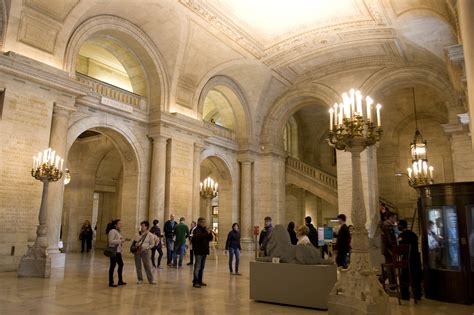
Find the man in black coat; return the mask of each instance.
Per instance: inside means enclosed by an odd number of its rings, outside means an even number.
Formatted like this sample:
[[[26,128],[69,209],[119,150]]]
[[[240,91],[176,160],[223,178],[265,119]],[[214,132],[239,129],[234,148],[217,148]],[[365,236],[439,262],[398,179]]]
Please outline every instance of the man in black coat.
[[[305,217],[305,224],[309,229],[309,233],[308,237],[312,245],[316,247],[317,248],[319,248],[318,239],[318,233],[316,229],[313,225],[312,223],[312,219],[310,216],[306,216],[308,217]]]
[[[265,217],[264,220],[264,224],[265,224],[264,228],[261,232],[259,238],[259,243],[260,249],[265,257],[267,255],[266,251],[266,247],[268,242],[269,236],[271,232],[273,227],[272,225],[272,221],[271,217]]]
[[[410,262],[409,260],[412,282],[413,282],[414,292],[416,299],[421,299],[422,293],[422,270],[420,254],[418,248],[418,238],[416,234],[412,231],[407,228],[407,220],[400,220],[398,226],[398,227],[401,232],[399,236],[399,244],[405,244],[410,245]],[[409,300],[410,297],[409,288],[405,286],[400,288],[401,294],[402,299]],[[400,279],[402,283],[409,283],[409,275],[408,270],[402,270],[401,274]]]
[[[202,286],[206,286],[208,285],[202,282],[204,269],[207,256],[209,253],[209,242],[212,241],[213,237],[212,231],[206,227],[206,218],[200,217],[197,222],[197,226],[194,230],[191,241],[195,258],[194,270],[193,283],[193,287],[197,288],[201,288]]]
[[[346,224],[346,217],[344,214],[340,214],[337,216],[340,226],[339,230],[337,234],[336,249],[337,253],[336,258],[336,263],[338,267],[340,266],[347,270],[348,265],[347,262],[347,257],[350,250],[350,244],[351,238],[349,229]]]

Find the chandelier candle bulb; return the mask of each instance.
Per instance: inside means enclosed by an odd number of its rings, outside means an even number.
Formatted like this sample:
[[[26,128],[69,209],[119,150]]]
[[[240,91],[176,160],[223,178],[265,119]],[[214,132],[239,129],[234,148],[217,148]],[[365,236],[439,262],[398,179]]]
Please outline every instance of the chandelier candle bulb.
[[[434,169],[431,165],[429,168],[430,176],[430,178],[433,179],[433,171]]]
[[[362,106],[362,96],[360,92],[361,91],[356,91],[356,95],[357,109],[357,114],[361,116],[363,115]]]
[[[377,122],[377,126],[379,127],[381,126],[381,122],[380,111],[382,106],[381,104],[377,104],[376,107]]]
[[[329,109],[330,119],[330,131],[334,130],[333,129],[333,109],[331,108]]]

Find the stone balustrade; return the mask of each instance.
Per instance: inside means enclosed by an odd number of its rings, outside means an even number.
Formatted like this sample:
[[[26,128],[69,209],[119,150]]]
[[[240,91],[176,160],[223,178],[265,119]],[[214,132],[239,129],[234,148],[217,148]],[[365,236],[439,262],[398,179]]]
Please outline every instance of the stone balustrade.
[[[131,92],[127,91],[115,86],[106,83],[83,74],[77,73],[76,71],[76,77],[79,82],[91,87],[93,91],[101,95],[132,106],[143,109],[146,108],[146,98]]]
[[[336,176],[331,175],[316,168],[297,159],[288,156],[287,161],[287,166],[303,174],[312,178],[316,181],[321,183],[326,186],[337,191],[337,180]]]
[[[230,140],[235,141],[235,132],[232,130],[221,126],[211,122],[203,121],[204,125],[206,128],[211,130],[214,134],[214,135],[222,137]]]

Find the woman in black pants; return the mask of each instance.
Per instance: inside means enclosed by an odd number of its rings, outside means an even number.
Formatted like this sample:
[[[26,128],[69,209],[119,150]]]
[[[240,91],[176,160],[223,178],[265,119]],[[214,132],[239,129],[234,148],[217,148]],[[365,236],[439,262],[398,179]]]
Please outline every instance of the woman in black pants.
[[[111,229],[107,231],[108,237],[108,245],[111,247],[116,247],[117,249],[116,256],[110,257],[109,278],[109,287],[118,287],[114,282],[113,277],[116,264],[118,266],[118,285],[126,285],[122,278],[122,273],[124,264],[122,257],[122,244],[124,243],[124,239],[120,233],[120,231],[122,224],[120,220],[113,220],[109,228]]]

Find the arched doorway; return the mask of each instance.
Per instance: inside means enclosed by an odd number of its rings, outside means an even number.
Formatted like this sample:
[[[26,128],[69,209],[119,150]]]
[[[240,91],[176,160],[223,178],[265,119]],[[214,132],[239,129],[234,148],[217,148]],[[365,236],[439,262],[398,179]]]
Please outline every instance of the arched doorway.
[[[96,247],[104,247],[107,241],[105,230],[108,222],[112,219],[120,219],[124,222],[123,234],[127,237],[132,237],[137,229],[139,184],[138,178],[139,170],[137,157],[132,146],[122,134],[109,128],[97,127],[82,132],[73,143],[68,153],[67,165],[71,172],[71,182],[65,187],[61,232],[65,252],[78,251],[81,245],[78,239],[81,227],[85,220],[91,222],[95,232]]]
[[[300,224],[305,216],[311,216],[314,223],[320,226],[328,223],[337,216],[336,162],[334,149],[327,144],[327,106],[318,105],[319,101],[314,101],[298,106],[280,131],[282,146],[288,154],[288,161],[286,167],[286,222],[293,221]],[[331,179],[332,186],[324,179]]]
[[[208,177],[209,177],[218,183],[219,191],[218,196],[212,200],[201,198],[200,201],[200,216],[206,218],[208,223],[208,227],[212,228],[216,234],[218,239],[218,248],[224,248],[225,246],[227,232],[230,231],[231,227],[234,222],[238,222],[238,215],[235,201],[232,176],[229,168],[225,161],[219,157],[215,156],[210,156],[201,161],[200,176],[201,182]]]

